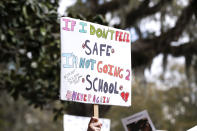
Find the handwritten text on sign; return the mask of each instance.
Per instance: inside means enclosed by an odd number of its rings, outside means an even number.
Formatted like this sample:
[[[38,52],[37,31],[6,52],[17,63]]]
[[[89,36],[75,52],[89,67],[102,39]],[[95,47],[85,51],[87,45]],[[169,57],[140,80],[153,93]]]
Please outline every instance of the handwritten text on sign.
[[[131,106],[131,62],[130,33],[127,31],[117,29],[88,22],[83,21],[76,19],[66,17],[62,17],[61,20],[61,86],[61,99],[71,101],[86,103],[99,104],[115,105],[126,106]]]

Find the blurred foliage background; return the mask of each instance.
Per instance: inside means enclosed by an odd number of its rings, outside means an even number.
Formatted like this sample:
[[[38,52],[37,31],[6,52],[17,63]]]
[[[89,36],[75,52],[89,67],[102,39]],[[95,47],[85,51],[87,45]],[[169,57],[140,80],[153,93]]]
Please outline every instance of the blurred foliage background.
[[[157,129],[165,129],[171,131],[183,131],[197,125],[197,41],[197,0],[191,0],[185,1],[181,0],[77,0],[70,6],[61,14],[57,11],[64,1],[52,0],[45,0],[41,1],[31,0],[0,0],[0,6],[0,73],[0,130],[5,131],[38,131],[42,130],[45,131],[63,130],[62,117],[64,113],[83,116],[92,116],[92,105],[59,101],[60,75],[60,38],[59,19],[62,15],[128,30],[134,33],[131,45],[133,77],[132,84],[132,106],[128,108],[127,107],[107,106],[100,106],[100,116],[111,119],[111,131],[119,131],[123,130],[121,119],[140,111],[146,108],[154,124]],[[155,59],[161,58],[160,64],[162,71],[158,70],[158,74],[154,78],[150,80],[151,74],[150,72],[158,69],[159,67],[153,68]],[[178,58],[182,58],[183,64],[173,62]],[[150,23],[151,27],[145,30],[146,23]],[[156,25],[160,30],[154,30]],[[156,22],[151,24],[154,20]]]

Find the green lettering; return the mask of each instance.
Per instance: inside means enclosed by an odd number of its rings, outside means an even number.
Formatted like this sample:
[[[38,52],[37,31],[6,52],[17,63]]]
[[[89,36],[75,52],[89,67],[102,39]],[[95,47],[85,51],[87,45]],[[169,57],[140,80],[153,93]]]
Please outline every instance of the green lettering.
[[[102,37],[106,39],[108,34],[109,30],[105,32],[105,29],[103,29],[103,32]]]
[[[100,38],[102,35],[102,31],[99,27],[96,32],[97,37]]]
[[[95,27],[92,25],[90,25],[90,35],[94,35],[95,33]]]
[[[111,32],[111,40],[113,40],[113,35],[115,31],[111,30],[108,32]]]

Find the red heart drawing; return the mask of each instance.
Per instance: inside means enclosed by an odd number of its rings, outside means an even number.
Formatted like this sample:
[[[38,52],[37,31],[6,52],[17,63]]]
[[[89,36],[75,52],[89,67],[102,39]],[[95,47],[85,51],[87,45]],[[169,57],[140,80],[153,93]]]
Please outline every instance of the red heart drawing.
[[[122,92],[121,95],[122,99],[126,102],[127,102],[129,94],[128,92],[124,93],[126,92]]]

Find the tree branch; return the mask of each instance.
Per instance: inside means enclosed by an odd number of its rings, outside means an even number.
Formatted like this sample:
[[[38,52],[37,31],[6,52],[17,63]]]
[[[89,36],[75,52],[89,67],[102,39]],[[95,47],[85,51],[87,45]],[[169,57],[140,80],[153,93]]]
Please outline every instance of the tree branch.
[[[192,0],[188,6],[183,10],[181,15],[177,21],[175,27],[172,28],[165,33],[160,35],[161,36],[150,39],[144,39],[135,41],[131,46],[132,60],[132,67],[134,68],[140,66],[145,65],[150,63],[154,57],[160,53],[168,52],[175,56],[181,55],[181,52],[183,56],[186,53],[191,53],[196,51],[196,47],[194,47],[194,43],[192,44],[184,45],[184,47],[180,46],[181,47],[171,47],[170,44],[173,41],[178,39],[182,33],[192,17],[192,16],[195,12],[195,6],[197,5],[197,1],[196,0]],[[173,53],[173,49],[175,50]],[[192,46],[192,48],[189,47]],[[188,50],[193,50],[191,51]]]
[[[109,2],[107,2],[97,7],[96,12],[96,13],[103,14],[101,15],[105,14],[110,11],[113,11],[121,7],[123,6],[121,5],[125,5],[128,4],[129,0],[113,0]]]
[[[176,57],[183,56],[191,55],[196,54],[197,56],[197,43],[196,45],[197,41],[194,42],[191,42],[185,43],[179,46],[170,46],[166,52],[167,53],[172,55]]]
[[[197,1],[196,0],[192,0],[192,1],[182,12],[182,13],[178,19],[176,23],[175,27],[173,27],[173,28],[169,30],[165,33],[159,37],[160,41],[163,41],[162,44],[170,44],[171,41],[173,41],[177,40],[182,33],[192,17],[193,13],[195,13],[195,8],[193,8],[197,5]]]
[[[166,4],[172,1],[173,0],[159,0],[161,1],[154,6],[153,7],[149,7],[149,0],[143,0],[145,1],[141,3],[138,8],[134,9],[129,13],[127,14],[126,19],[126,23],[124,28],[129,27],[136,23],[136,21],[140,19],[149,15],[151,15],[157,12]]]

